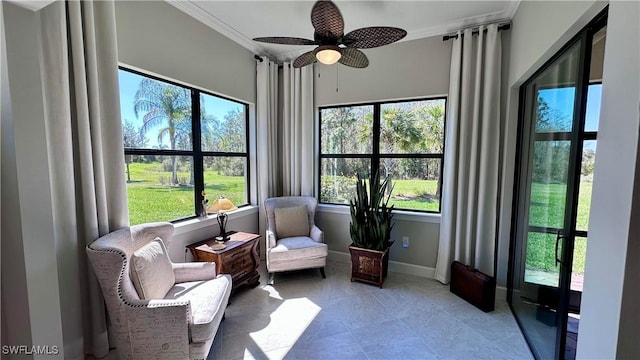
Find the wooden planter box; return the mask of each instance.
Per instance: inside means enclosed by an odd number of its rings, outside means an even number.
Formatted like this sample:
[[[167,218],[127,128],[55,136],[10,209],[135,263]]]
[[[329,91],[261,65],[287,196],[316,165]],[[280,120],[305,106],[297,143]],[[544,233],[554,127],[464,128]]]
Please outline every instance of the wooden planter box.
[[[348,246],[351,254],[351,281],[357,281],[377,285],[381,288],[384,280],[387,275],[389,256],[389,248],[383,251],[371,250],[352,246]]]

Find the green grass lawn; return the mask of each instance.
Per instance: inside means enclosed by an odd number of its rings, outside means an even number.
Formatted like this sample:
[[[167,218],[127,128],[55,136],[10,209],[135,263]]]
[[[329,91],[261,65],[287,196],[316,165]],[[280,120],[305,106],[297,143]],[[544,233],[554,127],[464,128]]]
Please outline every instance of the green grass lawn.
[[[439,211],[439,199],[435,196],[437,189],[437,180],[394,180],[393,182],[394,188],[393,195],[390,200],[390,204],[394,204],[396,208],[401,209],[428,211]]]
[[[529,225],[557,228],[563,228],[566,186],[559,184],[549,184],[533,183],[532,188],[532,194],[529,211]],[[555,265],[555,250],[556,234],[531,233],[528,235],[526,259],[526,269],[540,270],[557,273],[558,269]],[[592,182],[581,182],[579,191],[578,210],[576,222],[577,229],[587,231],[588,227]],[[573,272],[580,274],[584,273],[584,264],[587,242],[587,238],[576,238],[574,246]]]
[[[131,181],[127,185],[130,223],[134,225],[148,222],[173,220],[195,215],[194,194],[193,185],[167,185],[166,181],[171,178],[171,172],[163,170],[162,164],[158,162],[151,163],[133,163],[129,165]],[[246,204],[245,193],[245,181],[243,176],[222,176],[211,170],[205,170],[205,186],[207,197],[211,202],[219,196],[225,196],[237,205]],[[190,175],[188,171],[178,171],[178,179],[188,179]]]
[[[439,212],[439,198],[435,196],[437,189],[437,180],[393,180],[394,189],[391,197],[389,203],[395,205],[395,209],[411,210],[428,211]],[[349,199],[355,196],[355,187],[356,181],[355,177],[351,178],[343,177],[322,177],[322,187],[332,188],[335,185],[339,190],[328,191],[326,196],[324,190],[321,201],[331,203],[348,204]],[[334,194],[339,191],[339,196]]]
[[[183,218],[195,215],[193,186],[187,185],[166,185],[172,173],[163,169],[162,162],[130,164],[130,172],[131,182],[127,183],[130,223],[134,224]],[[558,184],[547,184],[533,183],[529,225],[550,227],[562,227],[566,186]],[[439,200],[435,195],[437,188],[437,180],[395,180],[393,195],[390,202],[400,209],[439,211]],[[246,184],[243,176],[223,176],[212,170],[205,170],[205,188],[210,202],[221,196],[225,196],[237,205],[246,204]],[[536,270],[557,271],[554,260],[555,252],[555,234],[530,233],[527,245],[526,268]],[[580,187],[577,223],[577,229],[588,230],[588,219],[591,194],[591,182],[582,182]],[[576,238],[573,270],[578,273],[584,273],[584,259],[587,242],[585,238]],[[178,171],[178,179],[189,179],[189,170]]]

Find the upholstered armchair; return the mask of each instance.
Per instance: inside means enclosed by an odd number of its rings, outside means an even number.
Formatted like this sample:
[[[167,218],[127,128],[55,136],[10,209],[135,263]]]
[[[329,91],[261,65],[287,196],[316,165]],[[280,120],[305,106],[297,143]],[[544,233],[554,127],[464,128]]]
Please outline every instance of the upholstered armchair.
[[[86,251],[100,284],[112,325],[119,359],[206,359],[225,311],[231,291],[231,277],[227,275],[217,275],[215,263],[172,263],[168,256],[165,245],[170,242],[174,231],[173,225],[169,223],[151,223],[124,228],[105,235],[88,245]]]
[[[311,268],[320,268],[321,277],[326,278],[324,269],[328,252],[328,248],[324,241],[324,233],[315,224],[315,213],[317,205],[317,198],[304,196],[273,197],[265,200],[264,205],[267,217],[267,227],[265,239],[266,245],[266,262],[269,275],[269,284],[273,284],[275,273],[279,272]]]

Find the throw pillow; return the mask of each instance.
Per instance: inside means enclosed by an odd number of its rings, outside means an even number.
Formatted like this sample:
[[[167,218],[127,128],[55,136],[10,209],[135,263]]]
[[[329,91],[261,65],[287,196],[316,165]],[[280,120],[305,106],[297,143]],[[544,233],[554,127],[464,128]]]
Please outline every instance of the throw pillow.
[[[306,205],[301,205],[301,206],[282,208],[275,208],[275,213],[276,235],[278,239],[282,238],[298,236],[309,236],[310,231],[309,226],[308,210]]]
[[[165,246],[160,238],[156,238],[133,253],[131,257],[130,270],[132,281],[140,298],[144,300],[155,299],[163,299],[175,283],[175,277],[169,257]]]

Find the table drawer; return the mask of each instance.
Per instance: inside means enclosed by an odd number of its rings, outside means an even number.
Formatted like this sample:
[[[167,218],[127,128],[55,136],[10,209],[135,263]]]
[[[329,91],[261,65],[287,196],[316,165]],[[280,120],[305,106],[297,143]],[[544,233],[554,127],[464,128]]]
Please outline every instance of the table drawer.
[[[260,236],[256,234],[238,232],[230,233],[230,239],[226,244],[226,248],[221,250],[213,250],[215,243],[215,239],[208,239],[188,246],[195,261],[211,261],[216,263],[216,269],[218,274],[227,274],[231,275],[233,282],[232,286],[234,291],[238,287],[245,285],[256,287],[259,283],[259,274],[257,270],[260,262],[256,249]]]

